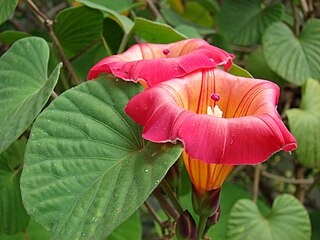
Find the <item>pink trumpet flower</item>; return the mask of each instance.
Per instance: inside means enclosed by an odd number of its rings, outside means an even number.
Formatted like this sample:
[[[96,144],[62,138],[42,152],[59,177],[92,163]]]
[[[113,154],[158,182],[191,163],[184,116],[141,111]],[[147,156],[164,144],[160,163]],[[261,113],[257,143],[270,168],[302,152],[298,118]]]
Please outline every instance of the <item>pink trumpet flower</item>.
[[[147,89],[130,100],[124,111],[139,124],[144,126],[143,137],[148,140],[159,143],[181,141],[184,146],[183,158],[193,184],[197,189],[207,191],[219,188],[235,165],[246,164],[257,164],[266,160],[274,153],[280,150],[291,151],[297,147],[296,140],[284,125],[276,109],[279,96],[279,87],[272,82],[235,76],[218,69],[202,69],[178,79],[174,79],[163,82]]]
[[[168,44],[156,44],[144,43],[134,45],[122,54],[114,55],[103,59],[99,62],[89,71],[88,78],[90,80],[96,78],[102,73],[113,74],[122,79],[137,82],[142,80],[145,81],[147,86],[153,86],[159,83],[170,79],[182,77],[196,70],[216,67],[222,65],[227,71],[231,66],[234,55],[228,53],[223,50],[213,46],[201,39],[190,39]]]

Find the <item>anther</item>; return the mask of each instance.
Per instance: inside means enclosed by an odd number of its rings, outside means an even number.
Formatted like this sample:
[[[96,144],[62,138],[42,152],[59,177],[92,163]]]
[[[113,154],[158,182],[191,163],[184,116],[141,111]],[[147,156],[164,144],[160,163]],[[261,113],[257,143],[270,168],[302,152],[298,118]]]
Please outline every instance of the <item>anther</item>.
[[[214,102],[218,102],[220,100],[220,96],[218,94],[214,93],[212,93],[210,97],[211,97],[211,98]]]
[[[170,50],[168,49],[164,49],[163,52],[164,55],[168,55],[170,52]]]

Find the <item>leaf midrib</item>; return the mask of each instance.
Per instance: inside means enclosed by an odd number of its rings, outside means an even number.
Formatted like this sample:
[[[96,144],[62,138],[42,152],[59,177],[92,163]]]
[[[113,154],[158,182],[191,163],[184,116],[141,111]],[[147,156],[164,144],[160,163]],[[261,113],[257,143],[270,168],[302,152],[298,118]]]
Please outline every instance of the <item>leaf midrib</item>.
[[[113,170],[113,168],[117,167],[119,165],[123,165],[121,164],[131,156],[133,156],[144,150],[149,144],[149,141],[144,147],[140,149],[136,149],[136,150],[120,159],[110,166],[111,167],[102,172],[102,174],[94,180],[91,184],[86,187],[88,188],[84,190],[86,191],[82,191],[82,193],[74,203],[70,205],[69,211],[66,211],[66,212],[63,216],[69,215],[68,218],[72,217],[72,213],[74,210],[74,209],[80,200],[82,200],[84,195],[89,191],[91,190],[90,188],[100,181],[101,181],[98,188],[97,186],[97,190],[95,194],[99,191],[101,183],[103,179],[106,175],[109,172]],[[59,221],[57,221],[54,227],[54,229],[58,226],[62,219],[64,222],[65,220],[65,218],[61,218],[61,220]],[[101,223],[103,218],[100,219],[102,220],[98,223],[100,224]],[[88,208],[89,209],[91,203]],[[105,215],[106,214],[102,215],[105,216]]]

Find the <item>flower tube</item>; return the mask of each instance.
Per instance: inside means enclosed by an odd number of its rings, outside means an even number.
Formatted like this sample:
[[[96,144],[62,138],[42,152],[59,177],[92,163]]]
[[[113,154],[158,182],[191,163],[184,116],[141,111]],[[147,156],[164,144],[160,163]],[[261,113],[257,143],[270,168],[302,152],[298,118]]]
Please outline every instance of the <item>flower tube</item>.
[[[88,78],[90,80],[96,78],[102,73],[113,74],[118,77],[125,80],[137,82],[142,80],[145,81],[147,86],[153,86],[159,83],[170,79],[183,77],[183,76],[196,70],[223,66],[227,71],[231,66],[234,55],[228,53],[223,50],[213,46],[201,39],[190,39],[168,44],[156,44],[144,43],[134,45],[122,54],[114,55],[103,59],[99,62],[89,71]]]
[[[279,86],[269,81],[239,77],[227,73],[219,69],[202,69],[179,79],[174,79],[166,81],[149,88],[131,99],[125,109],[126,113],[139,124],[144,126],[143,137],[148,140],[159,143],[181,141],[184,146],[183,159],[194,186],[199,190],[209,191],[220,187],[235,165],[246,164],[257,164],[266,160],[274,153],[280,150],[291,151],[297,147],[296,141],[283,123],[276,109],[279,96]]]

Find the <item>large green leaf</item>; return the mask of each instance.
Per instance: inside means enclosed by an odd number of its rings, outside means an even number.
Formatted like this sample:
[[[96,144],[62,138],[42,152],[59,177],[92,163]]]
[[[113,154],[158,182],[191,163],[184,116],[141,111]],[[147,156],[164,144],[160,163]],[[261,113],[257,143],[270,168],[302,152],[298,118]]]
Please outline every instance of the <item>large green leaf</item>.
[[[82,3],[85,5],[91,8],[100,10],[101,11],[108,14],[109,15],[121,26],[125,33],[129,33],[133,25],[133,23],[128,17],[121,15],[117,12],[107,7],[104,3],[108,1],[98,0],[78,0],[76,1]]]
[[[271,68],[274,71],[286,80],[296,84],[301,85],[309,78],[320,79],[320,19],[310,19],[304,26],[299,37],[296,37],[289,27],[285,24],[280,22],[272,25],[268,28],[263,37],[263,50],[268,64]]]
[[[113,231],[106,240],[122,240],[133,239],[137,240],[141,239],[142,235],[142,227],[140,219],[138,213],[135,213]],[[50,240],[50,232],[43,227],[37,223],[32,218],[25,231],[30,240]],[[19,233],[7,235],[5,234],[0,235],[0,240],[18,240],[25,239],[25,236],[23,232],[19,232]]]
[[[289,124],[291,131],[295,137],[297,141],[298,145],[297,151],[298,160],[304,165],[311,168],[320,168],[320,83],[313,79],[309,79],[306,83],[305,88],[303,89],[301,106],[300,109],[291,109],[286,112],[289,120]]]
[[[18,141],[13,144],[4,152],[0,156],[0,233],[12,234],[21,231],[26,227],[29,221],[29,217],[23,205],[21,197],[20,186],[20,177],[22,168],[24,151],[26,142],[24,138],[23,140]]]
[[[245,239],[249,240],[253,240],[257,239],[262,240],[309,240],[311,236],[311,223],[307,211],[297,199],[291,195],[287,194],[283,194],[276,198],[273,204],[272,209],[269,215],[263,216],[260,212],[256,204],[250,200],[239,200],[234,206],[231,211],[228,222],[228,232],[227,230],[228,239],[233,240],[241,240]]]
[[[140,85],[112,79],[103,78],[98,80],[87,82],[64,93],[51,104],[36,120],[26,149],[25,164],[21,181],[22,195],[27,210],[42,224],[47,228],[52,230],[52,238],[61,240],[66,239],[103,239],[131,215],[140,206],[159,183],[170,167],[176,160],[182,152],[180,145],[164,144],[157,144],[143,141],[141,137],[141,128],[122,111],[129,99],[142,90]]]
[[[131,31],[131,33],[135,33],[148,42],[155,43],[169,43],[187,39],[187,37],[178,32],[168,25],[160,23],[158,23],[142,18],[136,18],[134,25]]]
[[[92,44],[100,39],[100,34],[102,33],[102,29],[103,17],[100,11],[95,10],[87,7],[77,7],[73,8],[68,8],[60,12],[57,17],[56,22],[53,27],[56,34],[61,44],[69,54],[75,54],[89,45]]]
[[[0,152],[4,151],[8,146],[12,143],[28,128],[45,104],[50,96],[53,89],[57,82],[61,64],[56,67],[48,79],[47,74],[47,67],[49,56],[49,48],[47,44],[43,39],[34,37],[19,39],[0,59],[0,137]]]
[[[283,12],[283,6],[280,4],[274,4],[270,6],[262,6],[261,1],[257,0],[225,0],[222,5],[220,13],[220,22],[221,30],[230,41],[235,44],[240,45],[250,45],[258,43],[261,41],[261,37],[264,32],[271,23],[281,20]]]
[[[14,11],[18,3],[18,0],[0,0],[0,24],[1,24],[9,18],[9,17]]]

